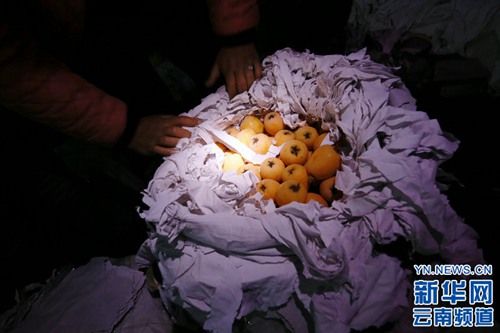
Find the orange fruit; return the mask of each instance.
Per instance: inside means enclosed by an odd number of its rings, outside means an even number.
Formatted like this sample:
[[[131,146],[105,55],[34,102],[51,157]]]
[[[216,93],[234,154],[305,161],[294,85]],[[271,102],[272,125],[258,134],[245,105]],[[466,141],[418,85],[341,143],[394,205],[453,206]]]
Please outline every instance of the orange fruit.
[[[321,204],[321,205],[325,207],[329,207],[329,205],[328,203],[320,194],[312,192],[308,192],[306,198],[306,203],[312,200],[314,200]]]
[[[218,141],[218,142],[215,143],[217,147],[219,147],[222,151],[223,152],[229,151],[228,150],[228,148],[223,143]]]
[[[314,142],[319,135],[318,136],[318,131],[314,127],[307,125],[300,127],[294,131],[295,135],[295,139],[302,141],[307,145],[308,149],[312,150],[314,145]]]
[[[282,182],[277,190],[275,199],[277,206],[283,206],[289,203],[294,202],[305,203],[307,196],[308,191],[306,186],[301,182],[297,180],[292,179]]]
[[[235,127],[231,127],[227,129],[226,132],[227,133],[232,136],[235,137],[236,137],[236,135],[239,131],[239,129]]]
[[[276,196],[277,190],[279,188],[280,184],[279,182],[273,179],[267,178],[268,179],[263,179],[257,184],[256,189],[258,192],[262,194],[264,200],[266,200],[270,199],[274,200]]]
[[[325,133],[319,134],[317,138],[315,140],[313,146],[313,150],[315,150],[320,146],[327,135],[330,133],[326,132]]]
[[[308,173],[318,180],[322,180],[334,176],[340,168],[341,164],[341,159],[340,155],[336,152],[334,146],[330,145],[324,145],[317,148],[312,154],[305,164]]]
[[[304,165],[298,164],[291,164],[287,166],[286,166],[282,174],[282,180],[283,182],[291,179],[295,179],[298,180],[307,186],[308,186],[309,182],[309,176],[306,169]]]
[[[253,129],[249,128],[245,128],[245,129],[240,130],[235,136],[239,141],[247,146],[249,146],[252,136],[256,134],[256,133]]]
[[[281,130],[280,130],[274,135],[275,143],[276,146],[280,146],[282,144],[286,141],[290,140],[295,139],[295,133],[287,129],[283,129]]]
[[[223,171],[229,171],[233,170],[237,171],[239,167],[245,164],[245,162],[243,158],[239,153],[229,152],[225,152],[224,154],[224,158],[222,166]]]
[[[280,113],[276,111],[273,111],[266,114],[263,121],[265,130],[270,136],[274,136],[277,132],[283,129],[284,129],[284,122],[282,117]]]
[[[268,134],[262,133],[257,133],[250,138],[250,141],[248,147],[258,154],[266,154],[268,151],[272,143],[272,138],[267,135]]]
[[[321,182],[319,186],[319,194],[329,203],[333,202],[333,201],[341,198],[343,193],[339,190],[335,188],[335,177],[329,177]]]
[[[256,175],[259,180],[261,180],[260,169],[260,167],[259,166],[252,163],[245,163],[245,164],[240,166],[237,170],[238,173],[243,174],[244,172],[251,171]]]
[[[262,121],[257,117],[253,115],[248,115],[243,118],[243,119],[240,124],[240,131],[248,128],[252,129],[255,133],[262,133],[264,130],[264,125]]]
[[[267,158],[262,162],[260,166],[260,170],[261,178],[263,179],[270,178],[268,179],[273,179],[279,182],[281,182],[283,170],[285,169],[285,165],[279,158],[275,157],[270,157],[268,158]]]
[[[280,152],[279,157],[286,165],[295,164],[299,164],[304,165],[308,158],[308,151],[309,151],[305,142],[295,139],[289,140],[284,143]]]

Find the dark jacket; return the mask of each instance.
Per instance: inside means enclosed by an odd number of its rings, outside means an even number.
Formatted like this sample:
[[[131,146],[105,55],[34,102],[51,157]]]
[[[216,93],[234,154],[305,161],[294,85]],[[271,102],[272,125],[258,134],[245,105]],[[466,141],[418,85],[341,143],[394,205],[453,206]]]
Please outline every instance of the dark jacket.
[[[77,53],[86,29],[86,9],[89,1],[81,0],[68,1],[48,0],[4,0],[0,6],[0,105],[8,109],[64,134],[87,142],[105,146],[112,146],[116,144],[124,132],[128,121],[128,105],[124,100],[116,97],[75,72],[70,64],[64,61],[68,53]],[[256,0],[207,0],[210,20],[214,32],[219,35],[229,36],[256,27],[259,16]],[[48,44],[65,46],[65,49],[58,47],[56,53]]]

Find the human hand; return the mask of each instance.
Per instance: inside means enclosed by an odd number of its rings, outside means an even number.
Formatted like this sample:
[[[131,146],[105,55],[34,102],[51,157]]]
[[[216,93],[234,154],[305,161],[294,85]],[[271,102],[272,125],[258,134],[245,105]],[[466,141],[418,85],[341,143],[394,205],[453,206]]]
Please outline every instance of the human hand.
[[[164,115],[152,115],[140,119],[134,135],[128,147],[132,150],[140,154],[148,156],[156,155],[171,155],[176,152],[176,146],[181,138],[189,138],[192,132],[182,127],[192,127],[198,125],[202,120],[186,116]]]
[[[217,54],[216,59],[209,76],[205,83],[206,87],[212,87],[217,81],[221,74],[224,76],[226,89],[230,98],[232,98],[236,95],[249,89],[253,82],[262,77],[262,67],[258,53],[254,44],[250,43],[245,45],[230,47],[222,47]]]

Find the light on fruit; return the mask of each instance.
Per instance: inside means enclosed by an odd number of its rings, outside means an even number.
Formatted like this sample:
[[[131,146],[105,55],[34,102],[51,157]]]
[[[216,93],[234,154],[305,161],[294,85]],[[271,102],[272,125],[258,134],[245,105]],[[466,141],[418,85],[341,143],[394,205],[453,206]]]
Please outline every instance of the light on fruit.
[[[240,167],[245,164],[243,157],[240,154],[232,152],[225,152],[224,155],[224,160],[222,166],[223,171],[229,171],[233,170],[237,171],[239,167]]]
[[[272,138],[267,135],[268,134],[262,133],[257,133],[251,137],[248,146],[251,149],[255,152],[259,154],[266,154],[268,151],[272,143]]]
[[[226,132],[227,133],[232,136],[235,137],[236,137],[236,135],[239,131],[239,129],[235,127],[231,127],[227,129]]]
[[[240,124],[240,130],[243,130],[248,128],[252,129],[255,133],[262,133],[264,130],[264,125],[262,121],[257,117],[253,115],[249,115],[245,116]]]
[[[240,142],[247,146],[249,146],[252,136],[256,134],[256,133],[253,129],[249,128],[245,128],[245,129],[240,130],[235,136]]]
[[[242,174],[248,171],[250,171],[254,173],[260,181],[261,180],[260,169],[260,167],[259,166],[252,163],[245,163],[245,164],[240,166],[237,170],[238,173]]]

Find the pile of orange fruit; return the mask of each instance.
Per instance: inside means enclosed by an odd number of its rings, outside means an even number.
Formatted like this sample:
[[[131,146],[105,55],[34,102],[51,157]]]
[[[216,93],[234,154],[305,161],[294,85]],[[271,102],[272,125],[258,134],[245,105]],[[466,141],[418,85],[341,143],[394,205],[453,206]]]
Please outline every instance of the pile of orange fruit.
[[[279,155],[267,158],[259,165],[245,161],[240,154],[231,150],[219,142],[218,146],[224,151],[224,159],[222,167],[224,171],[234,170],[239,173],[254,172],[259,180],[256,187],[256,191],[261,193],[264,200],[273,199],[276,205],[280,207],[292,202],[306,203],[311,200],[315,200],[324,206],[329,207],[333,201],[339,199],[342,195],[341,191],[335,188],[335,174],[341,167],[341,157],[332,144],[323,144],[324,139],[328,133],[308,124],[292,129],[285,125],[281,114],[273,109],[259,114],[248,115],[243,118],[239,125],[228,128],[226,132],[236,138],[255,152],[261,154],[266,154],[271,145],[282,146]]]

